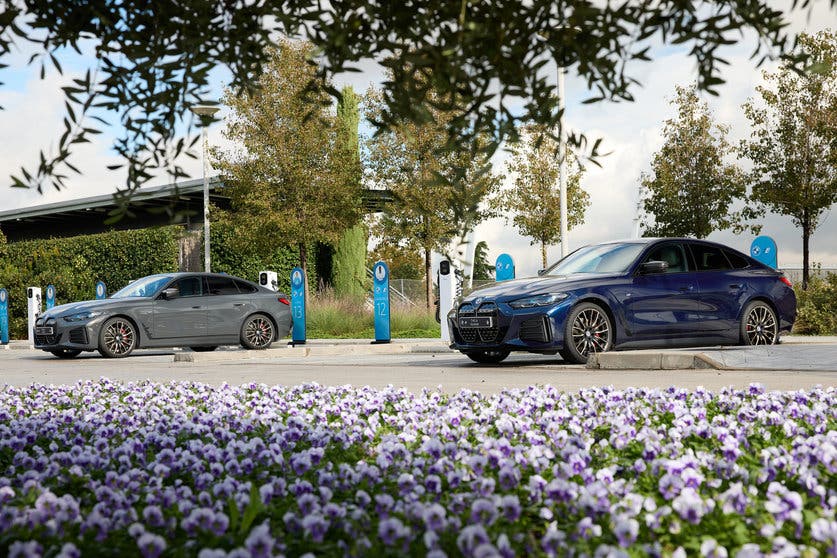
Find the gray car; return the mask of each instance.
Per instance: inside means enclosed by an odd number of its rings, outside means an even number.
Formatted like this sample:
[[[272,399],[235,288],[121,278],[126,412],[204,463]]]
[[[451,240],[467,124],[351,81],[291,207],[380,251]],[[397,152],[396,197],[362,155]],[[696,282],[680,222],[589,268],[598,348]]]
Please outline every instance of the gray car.
[[[189,347],[197,351],[212,351],[220,345],[241,345],[249,349],[266,349],[276,340],[287,336],[292,326],[290,302],[287,296],[243,279],[223,274],[201,273],[171,273],[148,276],[132,282],[106,299],[80,302],[56,306],[38,317],[34,330],[35,347],[51,353],[60,358],[72,358],[84,351],[98,350],[104,357],[115,358],[126,357],[138,348],[173,347]]]

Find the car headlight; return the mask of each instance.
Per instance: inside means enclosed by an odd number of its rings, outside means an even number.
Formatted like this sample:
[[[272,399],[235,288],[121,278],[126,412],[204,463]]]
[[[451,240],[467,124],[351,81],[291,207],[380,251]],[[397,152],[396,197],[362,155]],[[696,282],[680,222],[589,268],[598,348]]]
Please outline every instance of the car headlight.
[[[565,299],[569,296],[567,293],[549,293],[547,294],[537,295],[515,300],[508,303],[511,307],[516,309],[537,307],[553,305]]]
[[[77,322],[86,321],[96,317],[102,314],[102,312],[96,311],[86,311],[66,316],[63,319],[67,322]]]

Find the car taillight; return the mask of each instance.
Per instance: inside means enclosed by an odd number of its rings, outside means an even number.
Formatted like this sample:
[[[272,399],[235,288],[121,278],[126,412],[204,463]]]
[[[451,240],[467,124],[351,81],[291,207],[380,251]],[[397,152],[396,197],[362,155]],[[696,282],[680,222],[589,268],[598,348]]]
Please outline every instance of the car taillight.
[[[287,298],[283,297],[279,297],[278,300],[281,303],[286,305],[290,305],[290,301]]]
[[[793,288],[792,287],[792,284],[790,280],[786,277],[785,276],[781,276],[779,279],[780,281],[789,287]]]

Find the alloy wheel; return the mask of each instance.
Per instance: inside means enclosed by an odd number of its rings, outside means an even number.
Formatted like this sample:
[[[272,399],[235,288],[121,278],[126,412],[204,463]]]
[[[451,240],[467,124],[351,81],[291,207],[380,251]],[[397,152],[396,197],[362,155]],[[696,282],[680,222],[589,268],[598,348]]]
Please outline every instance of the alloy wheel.
[[[109,322],[106,327],[103,338],[105,345],[109,352],[116,356],[122,355],[126,355],[133,350],[135,343],[135,332],[132,324],[125,320],[117,319]]]
[[[249,347],[254,348],[260,348],[268,346],[272,343],[274,335],[272,322],[267,318],[263,316],[255,316],[248,321],[244,329],[244,337]]]
[[[605,351],[609,345],[611,333],[607,318],[602,311],[591,307],[583,310],[577,315],[572,325],[571,335],[573,344],[580,355],[586,357],[591,354]]]
[[[770,345],[776,343],[777,329],[777,324],[775,316],[772,310],[764,304],[758,304],[751,309],[747,315],[745,326],[745,333],[749,345]]]

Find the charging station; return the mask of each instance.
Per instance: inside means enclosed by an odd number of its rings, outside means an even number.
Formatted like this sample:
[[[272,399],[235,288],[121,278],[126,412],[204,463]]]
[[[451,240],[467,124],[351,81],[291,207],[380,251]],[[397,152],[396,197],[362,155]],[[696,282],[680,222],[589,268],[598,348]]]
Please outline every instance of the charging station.
[[[265,287],[274,291],[278,291],[278,273],[271,271],[259,271],[259,284]]]
[[[439,265],[438,275],[439,293],[439,314],[441,329],[441,339],[448,342],[451,342],[451,334],[449,328],[447,316],[454,305],[455,288],[453,268],[448,260],[442,260]]]
[[[40,287],[28,287],[27,291],[28,339],[30,348],[34,348],[34,333],[35,323],[42,310],[42,291]]]
[[[0,288],[0,345],[5,345],[9,343],[9,334],[8,311],[8,292],[5,288]]]

